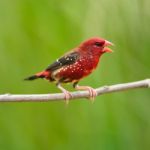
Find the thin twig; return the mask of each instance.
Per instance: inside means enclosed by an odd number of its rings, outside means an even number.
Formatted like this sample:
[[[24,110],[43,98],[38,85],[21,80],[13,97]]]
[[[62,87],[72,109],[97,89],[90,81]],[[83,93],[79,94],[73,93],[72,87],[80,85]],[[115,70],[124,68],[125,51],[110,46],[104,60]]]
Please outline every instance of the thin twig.
[[[6,94],[0,95],[0,102],[36,102],[43,101],[41,102],[55,101],[64,100],[64,94],[62,93],[58,93],[54,94],[30,94],[32,95],[26,94]],[[98,95],[100,95],[108,93],[117,92],[131,89],[142,88],[150,88],[150,79],[146,79],[144,80],[133,82],[126,83],[113,85],[109,86],[105,86],[95,89],[96,90]],[[72,96],[71,100],[73,100],[81,98],[88,98],[89,96],[89,92],[87,91],[79,91],[75,92],[71,92]]]

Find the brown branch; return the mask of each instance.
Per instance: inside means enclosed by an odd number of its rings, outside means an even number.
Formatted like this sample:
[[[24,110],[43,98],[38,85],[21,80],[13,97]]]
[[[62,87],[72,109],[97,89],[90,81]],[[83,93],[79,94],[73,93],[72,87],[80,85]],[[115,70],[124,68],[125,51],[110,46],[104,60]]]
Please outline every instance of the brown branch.
[[[37,102],[41,101],[42,102],[55,101],[64,100],[64,94],[62,93],[58,93],[54,94],[30,94],[32,95],[24,94],[6,94],[0,95],[0,102]],[[96,90],[98,95],[100,95],[108,93],[117,92],[131,89],[142,88],[150,88],[150,79],[146,79],[144,80],[133,82],[126,83],[113,85],[109,86],[105,86],[95,89]],[[88,98],[89,96],[89,95],[88,91],[79,91],[75,92],[71,92],[72,96],[71,100],[73,100],[81,98]]]

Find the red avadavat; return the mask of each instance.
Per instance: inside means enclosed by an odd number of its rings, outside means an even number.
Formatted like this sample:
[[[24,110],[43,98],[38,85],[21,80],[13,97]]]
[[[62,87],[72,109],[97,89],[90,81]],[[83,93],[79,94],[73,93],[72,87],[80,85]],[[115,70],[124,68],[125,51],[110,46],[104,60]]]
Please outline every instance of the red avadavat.
[[[55,81],[57,86],[65,95],[66,103],[68,103],[71,96],[70,92],[65,89],[61,86],[62,83],[66,83],[70,82],[73,83],[73,87],[78,90],[88,90],[90,95],[90,98],[94,99],[97,94],[95,90],[92,88],[88,86],[79,86],[78,83],[81,79],[87,76],[92,73],[94,69],[96,69],[97,66],[101,56],[105,53],[108,52],[112,52],[112,50],[105,46],[109,46],[113,45],[112,43],[104,39],[98,37],[94,37],[87,40],[80,44],[80,45],[64,55],[51,64],[43,71],[27,78],[24,80],[32,80],[40,78],[43,78],[51,82]]]

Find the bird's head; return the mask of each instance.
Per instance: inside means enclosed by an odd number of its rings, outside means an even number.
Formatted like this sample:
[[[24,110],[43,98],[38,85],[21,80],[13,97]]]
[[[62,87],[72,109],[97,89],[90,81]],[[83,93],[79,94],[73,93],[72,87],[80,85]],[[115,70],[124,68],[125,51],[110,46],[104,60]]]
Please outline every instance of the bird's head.
[[[89,51],[96,54],[102,54],[108,52],[112,52],[112,50],[106,46],[113,46],[113,43],[110,42],[104,39],[97,37],[93,37],[95,38],[91,38],[87,40],[82,43],[81,42],[80,49],[82,49],[84,51]]]

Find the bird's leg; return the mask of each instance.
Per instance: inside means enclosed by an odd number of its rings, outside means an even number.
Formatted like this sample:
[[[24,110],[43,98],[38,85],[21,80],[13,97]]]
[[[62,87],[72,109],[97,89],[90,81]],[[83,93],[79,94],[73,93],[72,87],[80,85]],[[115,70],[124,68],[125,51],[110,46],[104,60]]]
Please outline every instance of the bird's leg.
[[[69,103],[69,99],[73,97],[72,96],[71,93],[62,87],[60,82],[59,82],[55,85],[64,93],[65,97],[65,101],[67,105]]]
[[[87,86],[80,86],[79,87],[78,82],[75,82],[73,85],[73,87],[77,90],[88,90],[89,92],[89,99],[93,102],[95,98],[97,95],[97,94],[96,90],[91,87]]]

